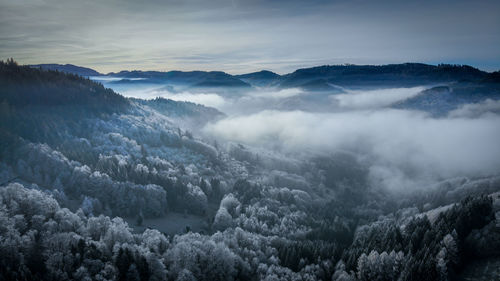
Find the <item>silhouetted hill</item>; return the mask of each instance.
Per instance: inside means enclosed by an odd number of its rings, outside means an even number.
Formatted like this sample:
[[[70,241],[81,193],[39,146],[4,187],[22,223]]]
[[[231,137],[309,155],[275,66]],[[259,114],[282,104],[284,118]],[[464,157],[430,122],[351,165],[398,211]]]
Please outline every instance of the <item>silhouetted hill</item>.
[[[425,111],[430,113],[434,116],[442,116],[464,104],[478,103],[487,99],[495,100],[500,99],[500,87],[494,84],[484,83],[478,83],[463,82],[459,83],[453,83],[448,86],[439,86],[428,89],[413,97],[397,103],[391,107],[405,109],[413,109]]]
[[[234,76],[238,78],[251,79],[275,79],[279,77],[280,77],[280,75],[270,71],[265,70],[261,70],[263,71],[249,73],[245,74],[237,75]]]
[[[262,70],[262,71],[245,74],[239,75],[235,75],[234,77],[238,78],[243,81],[252,85],[261,86],[267,86],[271,85],[277,81],[281,76],[273,72],[265,70]]]
[[[489,73],[482,81],[482,82],[491,83],[500,83],[500,71],[495,71],[497,72]]]
[[[482,71],[467,65],[440,65],[436,66],[418,63],[403,63],[405,64],[375,65],[347,65],[321,66],[296,70],[295,72],[282,76],[280,83],[280,87],[299,87],[320,79],[329,83],[339,85],[357,85],[361,86],[365,85],[376,86],[388,85],[397,86],[405,86],[420,85],[426,83],[433,83],[459,81],[478,81],[486,77],[488,73]]]
[[[301,69],[285,75],[280,75],[267,70],[239,75],[232,75],[219,71],[170,71],[166,72],[156,71],[123,71],[105,74],[109,77],[119,77],[124,79],[108,82],[114,84],[137,84],[146,83],[172,85],[193,88],[250,88],[251,85],[261,87],[277,86],[282,88],[299,87],[313,91],[329,91],[335,89],[335,85],[356,87],[357,86],[363,87],[367,86],[374,87],[407,87],[425,84],[455,82],[473,82],[496,83],[500,81],[498,72],[488,73],[466,65],[451,65],[447,64],[433,65],[418,63],[405,63],[401,64],[377,65],[327,65]],[[41,64],[30,66],[50,70],[56,70],[67,73],[71,73],[83,76],[94,76],[103,75],[91,69],[68,64],[64,65],[54,64]]]
[[[134,70],[132,71],[122,71],[114,73],[115,72],[113,72],[106,74],[106,76],[115,77],[119,77],[127,79],[134,78],[139,78],[151,80],[161,80],[165,79],[165,73],[167,72],[151,71],[144,71]]]
[[[172,81],[186,81],[187,84],[191,84],[192,87],[250,87],[250,85],[231,75],[224,72],[217,71],[205,72],[196,71],[190,72],[172,71],[167,73],[167,77]]]
[[[6,62],[0,61],[0,103],[6,103],[11,107],[15,107],[20,108],[28,106],[64,106],[79,107],[86,106],[88,110],[99,111],[114,112],[121,109],[128,104],[128,101],[122,96],[109,89],[104,88],[101,84],[74,74],[60,72],[56,71],[39,69],[28,66],[20,66],[12,60]]]
[[[107,82],[110,84],[128,84],[132,85],[133,84],[137,84],[144,83],[145,80],[141,79],[132,79],[124,78],[119,80]]]
[[[102,75],[102,74],[90,68],[83,67],[70,64],[64,64],[66,65],[58,64],[39,64],[37,65],[30,65],[31,67],[36,68],[41,68],[44,70],[56,70],[62,72],[74,74],[82,76],[98,76]]]
[[[250,87],[250,85],[231,75],[224,72],[216,71],[207,72],[205,71],[191,71],[187,72],[181,71],[171,71],[167,72],[151,71],[123,71],[116,73],[109,73],[108,76],[115,77],[120,77],[129,79],[132,78],[141,78],[144,80],[138,80],[143,83],[154,83],[165,84],[180,85],[190,87]],[[124,80],[126,84],[129,80]],[[118,81],[114,83],[121,83]]]

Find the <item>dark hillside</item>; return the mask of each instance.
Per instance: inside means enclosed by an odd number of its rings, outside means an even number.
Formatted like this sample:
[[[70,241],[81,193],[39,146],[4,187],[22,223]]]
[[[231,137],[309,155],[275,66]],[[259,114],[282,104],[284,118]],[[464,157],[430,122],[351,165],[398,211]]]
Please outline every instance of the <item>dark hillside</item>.
[[[260,71],[246,74],[238,75],[233,76],[247,83],[258,86],[270,86],[277,82],[278,80],[281,76],[273,72],[265,70]]]
[[[128,105],[128,101],[122,96],[109,89],[104,88],[101,84],[74,74],[65,73],[57,71],[36,69],[29,66],[19,66],[13,59],[6,62],[0,61],[0,103],[5,103],[12,107],[21,108],[29,106],[61,106],[80,107],[84,106],[94,111],[105,112],[112,113],[123,109]]]
[[[36,68],[40,68],[44,70],[56,70],[62,72],[74,74],[82,76],[98,76],[102,75],[102,74],[90,68],[83,67],[70,64],[40,64],[36,65],[30,65],[31,67]]]
[[[296,87],[310,82],[314,80],[323,79],[330,83],[340,85],[386,85],[403,86],[420,85],[423,83],[433,83],[459,81],[479,81],[489,74],[467,65],[454,65],[442,64],[437,66],[418,63],[405,63],[403,64],[377,65],[337,65],[331,66],[327,65],[296,70],[295,72],[282,76],[282,80],[280,84],[283,87]]]

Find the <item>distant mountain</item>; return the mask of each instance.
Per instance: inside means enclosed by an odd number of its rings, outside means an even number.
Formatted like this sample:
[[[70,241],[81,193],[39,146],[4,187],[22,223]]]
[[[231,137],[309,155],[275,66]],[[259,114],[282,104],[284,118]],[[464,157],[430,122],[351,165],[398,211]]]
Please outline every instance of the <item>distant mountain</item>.
[[[489,83],[500,83],[500,71],[496,71],[496,72],[489,73],[482,81],[482,82]]]
[[[179,86],[187,88],[248,88],[252,86],[263,87],[278,87],[285,88],[298,87],[312,91],[330,91],[335,89],[337,85],[355,87],[407,87],[425,84],[456,82],[474,82],[499,83],[500,72],[488,73],[466,65],[451,65],[447,64],[433,65],[418,63],[404,63],[402,64],[376,65],[327,65],[301,69],[285,75],[280,75],[267,70],[239,75],[232,75],[219,71],[170,71],[166,72],[158,71],[128,71],[112,72],[105,75],[107,77],[117,77],[123,79],[107,83],[116,84],[139,84],[143,83]],[[56,64],[38,64],[30,67],[64,72],[84,76],[101,76],[102,74],[92,69],[68,64],[64,65]],[[133,80],[133,78],[141,78],[141,80]]]
[[[87,77],[90,76],[98,76],[102,75],[102,74],[90,68],[83,67],[70,64],[64,64],[66,65],[58,64],[40,64],[36,65],[30,65],[31,67],[36,68],[41,68],[45,70],[56,70],[61,72],[74,74]]]
[[[187,72],[181,71],[171,71],[167,72],[151,71],[122,71],[117,73],[110,73],[106,76],[115,77],[119,77],[127,79],[134,78],[143,78],[139,82],[145,83],[168,84],[180,86],[199,88],[222,87],[239,87],[248,88],[252,86],[231,75],[224,72],[216,71],[207,72],[205,71],[191,71]],[[130,83],[130,80],[116,81],[113,83]]]
[[[487,77],[488,73],[466,65],[440,65],[436,66],[432,65],[417,63],[403,63],[405,64],[375,65],[337,65],[331,66],[327,65],[296,70],[295,72],[282,76],[280,80],[279,85],[283,88],[309,86],[316,81],[321,81],[322,86],[330,83],[335,85],[348,86],[408,86],[421,85],[427,83],[435,83],[459,81],[479,81]]]
[[[265,70],[261,70],[263,71],[249,73],[245,74],[237,75],[234,76],[241,79],[260,79],[267,80],[276,79],[282,76],[280,76],[280,75],[270,71]]]
[[[452,83],[447,86],[438,86],[425,90],[413,97],[397,103],[392,106],[393,108],[423,110],[434,116],[444,116],[450,111],[456,109],[462,105],[466,104],[477,103],[489,99],[495,100],[500,99],[500,87],[494,84],[467,82],[463,82],[459,83]]]
[[[207,72],[197,71],[188,72],[176,71],[172,71],[167,73],[167,79],[172,82],[184,82],[191,85],[191,87],[250,87],[250,85],[231,75],[224,72],[216,71]]]
[[[245,74],[239,75],[235,75],[234,77],[238,78],[243,81],[252,85],[259,86],[269,86],[273,84],[278,81],[278,80],[281,76],[273,72],[265,70],[262,70],[262,71]]]
[[[110,84],[137,84],[144,83],[145,80],[141,79],[132,79],[124,78],[119,80],[107,82]]]
[[[150,80],[161,80],[165,78],[165,73],[167,72],[153,71],[144,71],[135,70],[131,71],[124,71],[107,73],[106,76],[113,77],[120,77],[125,79],[136,78],[140,78]]]

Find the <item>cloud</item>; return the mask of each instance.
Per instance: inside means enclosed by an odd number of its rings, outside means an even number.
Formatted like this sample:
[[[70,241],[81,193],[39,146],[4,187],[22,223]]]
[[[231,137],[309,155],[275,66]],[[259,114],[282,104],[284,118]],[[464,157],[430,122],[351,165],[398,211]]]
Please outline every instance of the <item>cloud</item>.
[[[382,1],[307,1],[229,1],[175,0],[142,2],[129,0],[96,1],[30,0],[22,1],[0,0],[0,58],[14,57],[22,63],[70,63],[95,68],[101,72],[117,71],[125,69],[162,70],[172,69],[189,70],[220,70],[239,73],[268,69],[283,73],[292,71],[299,67],[345,62],[365,64],[395,63],[408,61],[466,63],[497,69],[500,63],[497,48],[500,42],[497,30],[499,25],[499,2],[494,0],[474,1],[456,0],[452,6],[448,1],[424,1],[420,6],[407,1],[386,0]]]
[[[367,90],[363,91],[357,90],[347,90],[346,94],[331,95],[330,99],[341,108],[348,109],[361,109],[378,108],[388,106],[398,101],[404,100],[414,96],[427,88],[424,87],[414,87],[410,88],[401,88],[387,89]]]
[[[263,98],[282,99],[292,97],[303,94],[305,94],[306,93],[302,90],[298,88],[288,88],[290,89],[286,89],[276,90],[272,91],[268,89],[260,90],[262,91],[253,92],[248,95],[249,96],[256,98]]]
[[[474,119],[460,118],[434,119],[421,112],[385,109],[384,110],[356,111],[337,113],[314,113],[298,111],[264,111],[250,115],[231,117],[206,126],[204,130],[209,135],[229,140],[258,146],[279,147],[286,152],[299,154],[303,151],[321,153],[333,153],[337,151],[349,151],[355,153],[369,168],[372,183],[394,189],[414,187],[441,179],[459,176],[484,176],[500,173],[500,116],[492,116]]]
[[[500,114],[500,100],[493,100],[489,99],[480,103],[472,104],[468,104],[461,107],[452,111],[447,115],[450,117],[457,117],[476,118],[480,117],[486,114]]]
[[[301,158],[304,155],[332,155],[337,151],[350,152],[358,157],[361,163],[367,167],[371,184],[397,190],[403,187],[408,189],[426,187],[441,179],[460,176],[483,176],[500,173],[500,145],[497,140],[500,139],[500,116],[494,114],[500,112],[500,102],[490,100],[477,104],[466,105],[451,112],[447,118],[433,118],[422,112],[386,108],[395,102],[409,98],[421,92],[425,87],[368,90],[357,90],[341,89],[347,93],[328,96],[313,92],[305,92],[298,88],[279,90],[264,89],[241,93],[222,94],[208,92],[202,93],[185,92],[175,93],[156,86],[138,84],[132,86],[128,85],[120,92],[127,96],[146,98],[162,97],[180,101],[188,101],[217,108],[230,117],[205,126],[203,132],[211,137],[244,143],[254,146],[281,150]],[[303,108],[304,104],[309,111],[293,110],[277,110],[281,108]],[[292,106],[279,107],[284,104]]]
[[[174,94],[166,92],[162,94],[158,95],[158,96],[170,99],[177,101],[186,101],[195,103],[200,104],[211,107],[218,108],[218,109],[222,107],[226,104],[226,100],[218,94],[212,93],[203,93],[197,94],[186,92],[178,93]]]
[[[309,111],[336,111],[359,110],[371,109],[387,107],[398,101],[406,99],[417,95],[427,87],[421,87],[384,89],[370,90],[354,90],[338,87],[345,93],[332,95],[328,96],[323,93],[305,91],[299,88],[279,89],[272,89],[268,88],[260,89],[239,95],[235,94],[227,97],[225,105],[217,108],[230,115],[246,115],[266,110],[274,110],[293,109]]]
[[[91,79],[96,81],[105,83],[108,82],[112,82],[119,81],[124,79],[132,81],[136,81],[145,80],[145,78],[130,78],[116,77],[98,76],[92,76]]]

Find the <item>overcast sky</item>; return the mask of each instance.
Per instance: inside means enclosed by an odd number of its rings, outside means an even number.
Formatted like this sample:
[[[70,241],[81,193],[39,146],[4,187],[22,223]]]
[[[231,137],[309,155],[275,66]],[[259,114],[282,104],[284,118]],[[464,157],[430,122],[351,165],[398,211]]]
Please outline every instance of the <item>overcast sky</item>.
[[[285,73],[304,67],[326,64],[352,63],[359,64],[379,64],[404,62],[451,63],[469,64],[488,71],[500,69],[500,1],[432,0],[408,1],[386,0],[379,1],[359,0],[340,0],[336,1],[318,0],[301,1],[295,0],[159,0],[147,1],[125,0],[91,0],[81,1],[59,0],[0,0],[0,59],[12,57],[21,63],[70,63],[93,68],[102,72],[137,69],[146,70],[221,70],[233,73],[241,73],[264,69]]]

